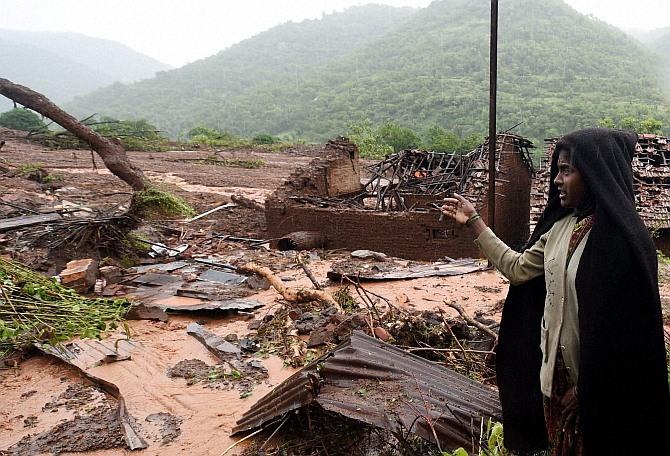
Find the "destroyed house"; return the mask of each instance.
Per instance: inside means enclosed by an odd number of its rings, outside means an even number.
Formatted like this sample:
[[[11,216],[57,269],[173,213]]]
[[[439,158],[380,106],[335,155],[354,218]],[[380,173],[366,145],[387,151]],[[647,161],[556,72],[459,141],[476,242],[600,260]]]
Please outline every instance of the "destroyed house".
[[[471,199],[486,222],[488,194],[488,141],[468,153],[439,153],[416,150],[405,150],[391,154],[381,161],[363,167],[356,145],[343,138],[328,142],[322,156],[312,161],[308,167],[298,169],[266,201],[266,218],[269,236],[274,240],[295,232],[317,232],[324,238],[327,249],[370,249],[402,258],[433,261],[441,258],[480,257],[479,252],[468,229],[449,219],[441,219],[439,208],[443,198],[457,192]],[[499,134],[496,152],[496,230],[502,239],[512,246],[520,246],[528,237],[532,164],[529,151],[533,143],[517,135]]]
[[[634,187],[636,198],[636,205],[641,218],[652,234],[658,250],[670,255],[670,143],[668,138],[653,134],[640,134],[632,162]],[[548,198],[551,159],[558,138],[546,139],[547,143],[546,153],[540,170],[535,175],[531,197],[531,225],[535,224],[541,215]]]

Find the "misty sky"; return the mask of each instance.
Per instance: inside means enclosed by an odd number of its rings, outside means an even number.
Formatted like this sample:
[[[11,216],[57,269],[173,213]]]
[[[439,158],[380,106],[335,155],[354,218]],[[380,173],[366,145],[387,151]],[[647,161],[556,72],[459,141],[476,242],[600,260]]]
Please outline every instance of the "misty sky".
[[[426,7],[432,0],[189,0],[0,0],[0,29],[15,29],[20,30],[74,32],[121,42],[142,53],[174,66],[179,66],[213,54],[235,43],[283,22],[319,18],[324,13],[340,11],[346,7],[374,2],[398,6]],[[652,29],[670,25],[670,0],[565,0],[580,12],[593,15],[611,24],[629,29]],[[499,0],[500,8],[504,8],[505,0]]]

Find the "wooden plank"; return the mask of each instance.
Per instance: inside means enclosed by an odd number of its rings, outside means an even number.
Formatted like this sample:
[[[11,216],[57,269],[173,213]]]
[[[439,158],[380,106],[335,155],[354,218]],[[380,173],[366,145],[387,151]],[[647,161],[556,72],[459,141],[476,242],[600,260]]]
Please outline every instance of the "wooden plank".
[[[50,213],[48,214],[36,215],[15,217],[6,219],[0,221],[0,232],[30,226],[56,221],[62,219],[61,215],[57,213]]]

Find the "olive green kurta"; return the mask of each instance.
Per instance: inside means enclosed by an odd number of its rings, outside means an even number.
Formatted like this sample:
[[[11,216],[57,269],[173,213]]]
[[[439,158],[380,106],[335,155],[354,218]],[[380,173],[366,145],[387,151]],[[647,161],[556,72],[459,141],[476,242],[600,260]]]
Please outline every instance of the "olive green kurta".
[[[540,374],[541,388],[544,395],[550,398],[557,351],[560,346],[572,385],[577,383],[579,363],[579,340],[578,307],[575,279],[580,259],[589,235],[585,236],[575,250],[566,268],[566,262],[570,238],[577,220],[576,216],[569,216],[560,220],[531,247],[521,253],[514,251],[496,236],[488,227],[475,241],[497,269],[514,284],[520,284],[539,276],[544,273],[547,291],[543,318],[541,324],[541,348],[543,356]]]

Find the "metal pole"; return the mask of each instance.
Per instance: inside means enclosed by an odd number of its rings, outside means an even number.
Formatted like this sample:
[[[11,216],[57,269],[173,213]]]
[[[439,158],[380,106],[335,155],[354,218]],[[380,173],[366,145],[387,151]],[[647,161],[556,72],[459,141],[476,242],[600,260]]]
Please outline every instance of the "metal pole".
[[[495,167],[496,161],[496,109],[497,87],[497,57],[498,13],[498,0],[491,0],[491,22],[490,45],[490,86],[489,109],[489,170],[488,175],[489,179],[488,192],[488,214],[487,221],[490,228],[495,231],[495,205],[496,171]]]

